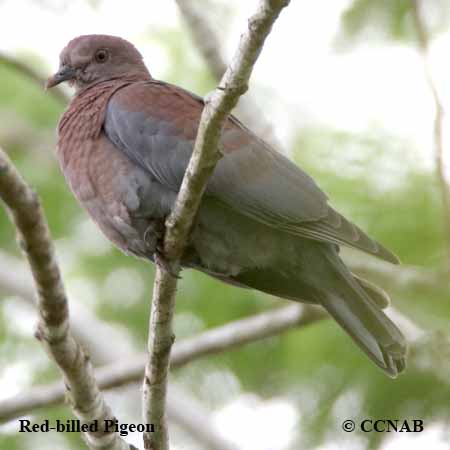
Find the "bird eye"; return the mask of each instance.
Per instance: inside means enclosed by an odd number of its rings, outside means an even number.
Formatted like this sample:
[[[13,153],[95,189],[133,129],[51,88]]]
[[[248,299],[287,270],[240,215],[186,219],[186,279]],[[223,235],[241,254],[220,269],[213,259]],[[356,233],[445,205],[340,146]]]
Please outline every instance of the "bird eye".
[[[103,49],[101,49],[97,51],[95,55],[95,60],[99,63],[104,63],[108,58],[108,54],[107,50]]]

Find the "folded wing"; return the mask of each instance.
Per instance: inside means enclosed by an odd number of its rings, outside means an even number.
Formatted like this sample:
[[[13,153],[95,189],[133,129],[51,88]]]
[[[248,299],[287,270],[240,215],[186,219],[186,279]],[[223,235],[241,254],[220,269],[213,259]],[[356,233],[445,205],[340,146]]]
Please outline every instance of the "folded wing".
[[[274,150],[245,127],[235,117],[230,117],[223,129],[221,143],[224,156],[219,162],[209,182],[206,195],[214,196],[238,211],[270,226],[306,238],[354,247],[391,262],[398,263],[398,258],[380,244],[370,238],[360,229],[330,207],[327,202],[327,197],[316,184],[313,179],[288,159]],[[132,160],[153,175],[161,184],[174,191],[178,191],[191,154],[204,101],[198,97],[177,87],[157,81],[135,83],[120,90],[111,98],[106,111],[104,129],[110,140]]]

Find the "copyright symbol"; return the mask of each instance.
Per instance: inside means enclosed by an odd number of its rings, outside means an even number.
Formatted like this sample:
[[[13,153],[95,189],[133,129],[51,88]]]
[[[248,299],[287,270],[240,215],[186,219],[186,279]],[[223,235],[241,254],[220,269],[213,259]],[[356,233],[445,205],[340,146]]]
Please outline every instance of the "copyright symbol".
[[[342,424],[342,429],[346,432],[351,432],[355,430],[355,422],[351,420],[345,420]]]

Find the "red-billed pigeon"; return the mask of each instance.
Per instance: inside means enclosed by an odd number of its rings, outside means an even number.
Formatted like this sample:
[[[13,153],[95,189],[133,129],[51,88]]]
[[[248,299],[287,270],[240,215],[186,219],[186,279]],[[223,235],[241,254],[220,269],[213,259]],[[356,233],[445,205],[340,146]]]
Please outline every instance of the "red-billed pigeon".
[[[328,205],[326,196],[306,173],[255,135],[231,115],[225,125],[220,140],[223,156],[209,181],[182,263],[183,267],[194,268],[230,284],[259,290],[279,297],[322,305],[375,363],[393,378],[405,368],[406,344],[403,335],[381,309],[388,304],[388,298],[382,290],[351,273],[339,256],[339,245],[351,246],[393,263],[399,263],[395,256]],[[49,78],[48,88],[67,80],[77,91],[59,124],[58,157],[64,174],[75,196],[108,238],[123,251],[153,261],[163,261],[160,244],[163,223],[173,206],[192,151],[203,106],[201,98],[181,88],[152,78],[136,48],[124,39],[105,35],[86,35],[74,39],[61,51],[59,72]]]

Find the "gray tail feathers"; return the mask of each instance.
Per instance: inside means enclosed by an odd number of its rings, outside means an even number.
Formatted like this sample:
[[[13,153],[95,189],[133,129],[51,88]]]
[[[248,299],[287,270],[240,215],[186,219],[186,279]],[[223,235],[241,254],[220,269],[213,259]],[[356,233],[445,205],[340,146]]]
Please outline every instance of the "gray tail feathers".
[[[317,289],[317,299],[322,305],[372,360],[390,376],[394,378],[405,369],[407,347],[404,336],[394,323],[383,313],[378,302],[373,300],[367,292],[338,258],[331,261],[331,255],[327,255],[335,270],[334,278],[331,290],[329,285],[324,289]]]

